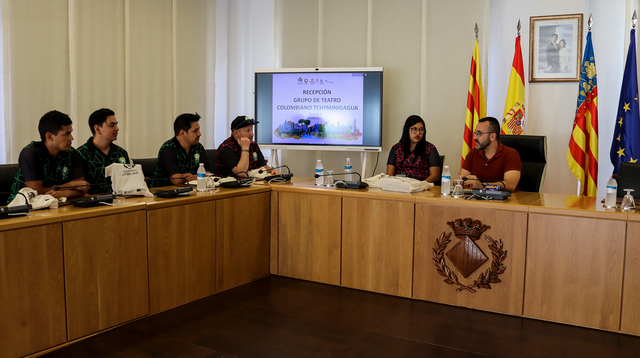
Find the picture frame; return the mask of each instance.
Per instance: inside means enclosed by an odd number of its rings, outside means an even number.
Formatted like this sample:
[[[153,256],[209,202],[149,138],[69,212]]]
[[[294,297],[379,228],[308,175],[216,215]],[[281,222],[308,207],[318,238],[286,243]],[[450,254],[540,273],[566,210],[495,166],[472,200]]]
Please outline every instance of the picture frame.
[[[582,28],[583,14],[567,14],[565,15],[543,16],[530,17],[529,67],[529,82],[580,82],[580,67],[582,51]]]

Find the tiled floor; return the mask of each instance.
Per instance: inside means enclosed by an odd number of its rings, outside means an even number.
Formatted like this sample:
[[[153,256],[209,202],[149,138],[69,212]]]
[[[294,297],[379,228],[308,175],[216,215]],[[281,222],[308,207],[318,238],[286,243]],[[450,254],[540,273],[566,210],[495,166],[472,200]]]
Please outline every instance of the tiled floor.
[[[271,276],[126,325],[48,354],[43,357],[190,357],[466,357],[640,357],[640,338],[612,333],[429,303],[279,277]]]

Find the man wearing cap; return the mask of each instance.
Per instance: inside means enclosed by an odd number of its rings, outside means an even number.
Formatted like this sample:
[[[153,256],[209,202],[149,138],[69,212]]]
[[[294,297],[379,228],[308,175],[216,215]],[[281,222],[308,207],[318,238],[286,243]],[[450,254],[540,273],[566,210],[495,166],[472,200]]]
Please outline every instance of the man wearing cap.
[[[89,194],[109,193],[112,191],[111,184],[111,178],[105,178],[105,168],[113,163],[118,163],[125,164],[130,162],[128,154],[126,150],[113,143],[117,138],[119,129],[117,120],[113,111],[107,108],[103,108],[95,111],[89,116],[88,123],[93,136],[88,139],[86,143],[79,147],[78,151],[82,159],[82,167],[87,181],[93,185],[89,190]],[[95,185],[103,183],[105,185]]]
[[[80,156],[76,150],[71,146],[73,138],[72,133],[72,122],[68,115],[55,110],[47,113],[40,119],[38,129],[41,138],[40,142],[33,141],[23,148],[19,156],[19,169],[16,176],[10,192],[16,192],[25,187],[33,188],[40,194],[49,194],[56,198],[84,196],[88,189],[88,184],[84,179]],[[11,194],[8,203],[12,201],[16,194]],[[57,190],[53,190],[53,186],[62,186]]]
[[[197,180],[196,174],[200,163],[203,163],[206,171],[211,173],[211,168],[209,163],[203,145],[198,142],[201,135],[199,121],[200,117],[197,113],[193,114],[185,113],[177,117],[174,123],[174,130],[175,136],[164,143],[159,150],[153,177],[155,180],[151,184],[152,187],[156,187],[172,185],[185,185],[188,181]]]
[[[232,122],[230,128],[232,132],[231,136],[224,141],[219,147],[216,154],[215,172],[216,176],[223,177],[234,175],[240,177],[246,177],[249,170],[265,167],[273,176],[281,173],[277,170],[268,167],[259,147],[253,140],[254,135],[253,128],[258,122],[246,116],[238,116]]]

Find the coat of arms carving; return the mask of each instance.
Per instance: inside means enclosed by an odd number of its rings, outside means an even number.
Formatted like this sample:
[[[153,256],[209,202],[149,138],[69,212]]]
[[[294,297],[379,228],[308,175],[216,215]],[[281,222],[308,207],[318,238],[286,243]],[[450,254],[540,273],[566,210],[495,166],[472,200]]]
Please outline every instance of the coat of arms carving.
[[[433,260],[437,273],[446,278],[443,282],[457,286],[456,291],[466,290],[473,293],[478,289],[491,289],[491,284],[496,284],[502,282],[499,277],[506,269],[504,262],[507,256],[507,250],[503,250],[503,243],[501,239],[497,241],[487,235],[483,236],[491,252],[491,265],[474,280],[472,284],[466,285],[460,282],[457,275],[450,269],[445,260],[445,255],[465,279],[473,273],[489,259],[476,242],[480,239],[483,233],[492,227],[483,225],[481,221],[465,218],[447,222],[459,240],[450,250],[445,253],[450,240],[451,233],[443,233],[436,239],[433,250]]]

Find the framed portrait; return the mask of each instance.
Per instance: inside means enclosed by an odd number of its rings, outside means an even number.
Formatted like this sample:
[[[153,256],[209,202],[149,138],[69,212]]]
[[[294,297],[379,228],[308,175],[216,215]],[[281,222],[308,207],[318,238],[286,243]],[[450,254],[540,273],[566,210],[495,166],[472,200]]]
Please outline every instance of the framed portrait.
[[[568,14],[570,15],[540,16],[530,18],[529,69],[529,82],[579,82],[582,45],[582,26],[583,14]]]

